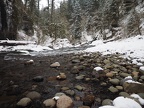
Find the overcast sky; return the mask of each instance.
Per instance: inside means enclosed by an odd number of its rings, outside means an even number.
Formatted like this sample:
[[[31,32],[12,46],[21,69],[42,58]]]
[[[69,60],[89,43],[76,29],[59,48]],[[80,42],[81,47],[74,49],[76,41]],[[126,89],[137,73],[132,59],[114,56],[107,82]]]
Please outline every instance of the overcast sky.
[[[47,6],[48,5],[47,0],[42,0],[40,1],[41,7],[40,5],[41,8]],[[62,1],[64,0],[54,0],[56,5],[56,7],[58,7],[61,1]]]

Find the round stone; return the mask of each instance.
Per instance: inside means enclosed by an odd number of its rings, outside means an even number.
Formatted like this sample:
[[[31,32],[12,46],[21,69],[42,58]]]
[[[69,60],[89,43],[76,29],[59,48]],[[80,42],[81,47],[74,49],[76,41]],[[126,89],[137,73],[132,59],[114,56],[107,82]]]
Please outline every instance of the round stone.
[[[110,79],[109,82],[115,85],[118,85],[120,82],[120,80],[118,79]]]
[[[40,93],[39,93],[35,91],[31,92],[30,92],[25,96],[33,100],[34,99],[39,99],[41,97]]]
[[[112,100],[108,99],[106,99],[102,101],[102,104],[103,106],[108,105],[112,105]]]
[[[114,93],[118,92],[118,89],[112,86],[108,88],[112,93]]]
[[[47,107],[54,108],[56,104],[56,101],[52,99],[48,99],[44,101],[43,104]]]
[[[29,105],[31,101],[31,99],[29,98],[23,98],[16,104],[19,106],[25,107]]]

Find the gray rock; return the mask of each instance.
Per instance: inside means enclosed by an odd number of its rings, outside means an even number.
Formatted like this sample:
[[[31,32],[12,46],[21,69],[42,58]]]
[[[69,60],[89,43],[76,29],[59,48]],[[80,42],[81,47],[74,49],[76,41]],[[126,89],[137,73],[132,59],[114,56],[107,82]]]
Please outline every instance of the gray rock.
[[[120,82],[120,80],[118,79],[111,79],[108,81],[114,85],[118,85]]]
[[[102,104],[103,106],[108,105],[112,105],[112,100],[110,99],[106,99],[102,101]]]
[[[44,77],[42,76],[37,76],[33,78],[33,81],[38,82],[42,82],[44,79]]]
[[[112,86],[108,88],[110,92],[111,91],[113,93],[119,92],[118,91],[118,89]]]
[[[61,90],[64,91],[69,90],[69,87],[62,87]]]
[[[130,74],[126,73],[119,73],[120,76],[126,78],[124,77],[132,76]]]
[[[60,63],[58,62],[56,62],[52,64],[49,66],[53,68],[60,67]]]
[[[72,63],[80,63],[80,60],[78,59],[74,59],[76,60],[72,60]]]
[[[144,75],[139,78],[143,80],[144,80]]]
[[[139,69],[141,74],[144,75],[144,66],[141,66],[140,69]]]
[[[74,87],[76,88],[75,89],[79,90],[80,91],[84,90],[83,89],[83,87],[79,85],[78,85]]]
[[[56,101],[52,99],[48,99],[43,102],[43,103],[45,107],[54,108],[56,105]]]
[[[121,91],[122,89],[123,91],[123,87],[121,86],[116,86],[117,89]]]
[[[138,93],[139,96],[144,99],[144,93]]]
[[[65,92],[67,95],[74,96],[75,93],[74,90],[66,90]]]
[[[31,102],[31,99],[29,98],[23,98],[16,104],[19,106],[24,107],[28,106]]]
[[[65,95],[65,93],[59,92],[61,93],[57,93],[54,95],[59,97]]]
[[[84,79],[84,75],[81,75],[76,77],[77,80],[81,80]]]
[[[119,95],[125,97],[130,97],[130,95],[128,93],[124,92],[120,92]]]
[[[25,96],[33,100],[34,99],[39,99],[41,97],[40,93],[36,92],[37,91],[34,91],[30,92]]]

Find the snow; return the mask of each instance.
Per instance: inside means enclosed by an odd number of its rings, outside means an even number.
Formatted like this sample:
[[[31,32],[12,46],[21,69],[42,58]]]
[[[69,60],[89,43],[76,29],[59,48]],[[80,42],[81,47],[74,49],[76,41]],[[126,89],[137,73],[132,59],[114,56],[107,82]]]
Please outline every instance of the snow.
[[[137,102],[129,98],[125,98],[121,96],[119,97],[118,97],[113,100],[113,105],[115,106],[110,106],[108,105],[100,107],[98,108],[142,108]]]
[[[144,106],[144,99],[142,99],[139,95],[135,94],[134,94],[130,95],[130,96],[136,99],[138,99],[138,100],[142,106],[143,104]]]
[[[113,100],[113,105],[117,108],[142,108],[137,102],[129,98],[119,97],[117,97],[117,98]]]
[[[133,80],[132,76],[127,76],[129,77],[125,77],[126,82],[129,83],[134,83],[141,84],[141,83]]]
[[[142,71],[144,71],[144,66],[141,66],[140,69]]]
[[[94,70],[99,71],[104,70],[100,67],[95,67]]]
[[[144,36],[137,35],[139,36],[129,38],[127,39],[120,40],[111,42],[105,43],[102,41],[98,40],[93,42],[92,45],[95,45],[95,47],[89,48],[84,51],[89,52],[100,52],[105,55],[108,54],[113,54],[117,52],[120,52],[118,53],[123,54],[123,57],[130,58],[132,58],[140,61],[144,59],[144,43],[143,45],[144,41]]]

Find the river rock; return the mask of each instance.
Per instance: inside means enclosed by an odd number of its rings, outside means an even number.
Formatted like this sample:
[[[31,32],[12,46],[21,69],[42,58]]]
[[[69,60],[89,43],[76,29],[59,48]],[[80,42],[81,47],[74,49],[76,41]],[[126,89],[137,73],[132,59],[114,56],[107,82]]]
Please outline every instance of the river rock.
[[[57,93],[54,95],[59,97],[65,95],[65,93],[59,92],[61,93]]]
[[[139,96],[144,99],[144,93],[138,93]]]
[[[120,92],[119,95],[125,97],[130,97],[130,95],[128,93],[124,92]]]
[[[144,66],[141,66],[139,69],[141,74],[144,75]]]
[[[107,89],[113,93],[119,92],[118,91],[118,89],[112,86]]]
[[[121,86],[116,86],[117,89],[121,91],[122,89],[123,91],[123,87]]]
[[[83,104],[89,106],[91,106],[95,100],[95,96],[92,94],[88,94],[90,95],[85,95],[83,98]]]
[[[144,93],[144,84],[138,83],[130,83],[126,82],[123,84],[124,90],[128,93]]]
[[[66,73],[59,73],[59,75],[57,77],[58,80],[64,80],[68,77],[64,74]]]
[[[72,60],[72,63],[80,63],[80,60],[79,59],[76,59]]]
[[[58,99],[56,104],[57,108],[73,108],[73,102],[71,98],[65,95],[61,95],[63,96],[59,96],[61,97]]]
[[[55,68],[60,67],[60,63],[58,62],[56,62],[52,64],[51,63],[50,67]]]
[[[46,106],[44,107],[54,108],[56,104],[56,101],[53,99],[48,99],[46,100],[42,103]]]
[[[16,104],[19,106],[24,107],[28,106],[31,102],[31,99],[29,98],[23,98]]]
[[[120,80],[118,79],[111,79],[108,81],[114,85],[118,85],[120,82]]]
[[[67,95],[74,96],[75,93],[74,90],[66,90],[65,92]]]
[[[119,73],[120,76],[126,78],[124,77],[132,76],[130,74],[126,73]]]
[[[83,87],[79,85],[78,85],[74,87],[76,88],[75,89],[79,90],[80,91],[84,90],[83,89]]]
[[[42,82],[44,79],[44,77],[42,76],[37,76],[33,78],[33,81],[38,82]]]
[[[139,78],[143,80],[144,80],[144,75]]]
[[[62,87],[61,90],[64,91],[71,89],[68,87]]]
[[[106,73],[106,75],[108,78],[112,78],[114,75],[114,73],[110,72],[108,73]]]
[[[76,77],[77,80],[81,80],[84,79],[84,75],[81,75]]]
[[[103,106],[108,105],[112,105],[112,100],[110,99],[106,99],[102,101],[102,104]]]
[[[41,97],[40,93],[36,92],[37,91],[34,91],[30,92],[25,96],[33,100],[35,99],[39,99]]]

